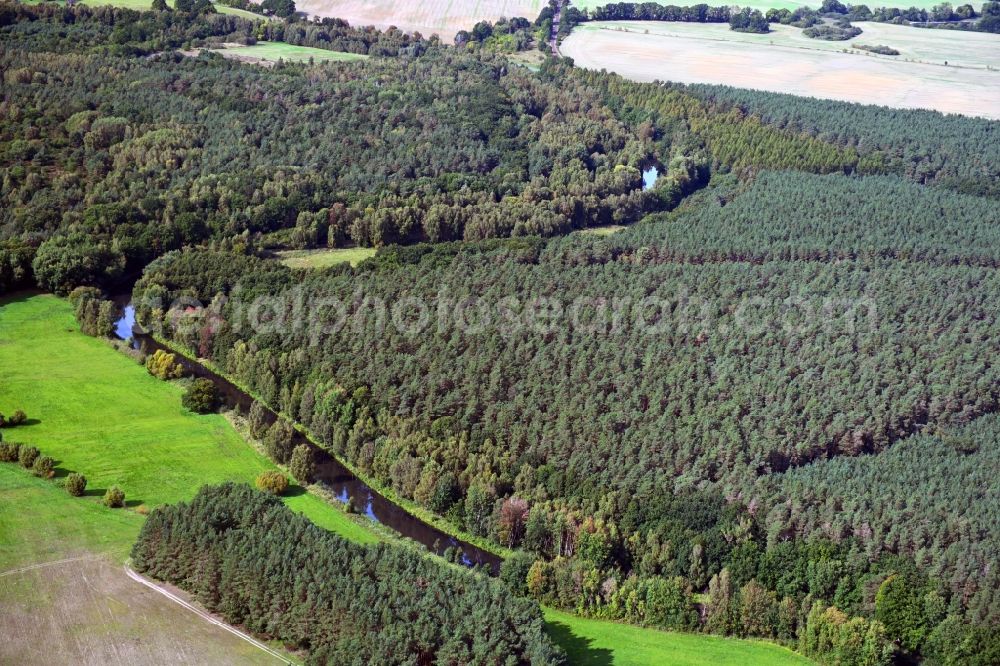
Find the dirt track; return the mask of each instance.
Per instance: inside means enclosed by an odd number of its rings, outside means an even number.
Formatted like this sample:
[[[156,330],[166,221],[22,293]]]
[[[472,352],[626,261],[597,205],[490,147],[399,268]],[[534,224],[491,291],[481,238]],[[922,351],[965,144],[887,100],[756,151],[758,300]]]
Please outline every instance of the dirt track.
[[[152,664],[205,665],[283,664],[288,661],[251,638],[249,642],[236,630],[214,619],[167,596],[154,584],[148,585],[131,577],[118,565],[99,555],[85,555],[23,566],[0,573],[0,659],[0,664],[52,664],[144,666]]]

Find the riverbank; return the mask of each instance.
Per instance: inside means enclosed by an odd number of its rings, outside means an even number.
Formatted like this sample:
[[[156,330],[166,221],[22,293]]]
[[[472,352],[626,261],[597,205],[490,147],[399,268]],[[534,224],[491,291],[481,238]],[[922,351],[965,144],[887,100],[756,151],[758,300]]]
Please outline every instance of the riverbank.
[[[466,532],[436,514],[412,501],[398,496],[391,488],[387,488],[326,449],[316,437],[288,415],[276,410],[248,387],[225,373],[210,360],[198,358],[193,351],[160,336],[144,334],[136,337],[152,352],[151,344],[177,355],[189,370],[212,379],[221,385],[223,394],[231,394],[234,389],[244,395],[228,396],[246,411],[253,400],[265,406],[273,416],[278,416],[292,424],[298,434],[324,456],[329,457],[329,463],[320,461],[319,468],[330,463],[343,469],[327,473],[323,483],[334,486],[336,499],[346,503],[349,498],[361,503],[363,512],[372,519],[389,525],[404,536],[418,541],[432,551],[442,555],[450,548],[461,548],[468,558],[467,564],[486,564],[497,574],[501,560],[513,555],[513,551]],[[409,521],[398,514],[395,509],[409,516]],[[349,474],[353,479],[343,477],[344,473]]]

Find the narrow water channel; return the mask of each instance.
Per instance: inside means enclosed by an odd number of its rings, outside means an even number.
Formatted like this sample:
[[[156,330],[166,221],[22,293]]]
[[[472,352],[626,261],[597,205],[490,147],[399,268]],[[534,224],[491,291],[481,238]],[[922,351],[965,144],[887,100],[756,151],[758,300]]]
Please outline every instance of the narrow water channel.
[[[502,560],[498,556],[451,536],[413,516],[372,489],[354,475],[327,452],[296,432],[296,444],[303,443],[310,447],[316,459],[316,483],[322,485],[340,503],[352,502],[359,512],[376,522],[385,525],[398,533],[423,545],[438,555],[444,555],[447,549],[459,550],[458,561],[467,566],[486,566],[493,574],[497,574]],[[176,353],[176,358],[186,372],[196,377],[211,379],[218,388],[223,403],[230,408],[238,408],[246,414],[255,400],[241,389],[203,365]],[[116,334],[123,339],[132,339],[132,346],[150,355],[158,349],[170,352],[174,351],[135,328],[134,309],[131,304],[125,304],[115,327]],[[279,416],[271,410],[266,409],[267,424],[273,423]]]

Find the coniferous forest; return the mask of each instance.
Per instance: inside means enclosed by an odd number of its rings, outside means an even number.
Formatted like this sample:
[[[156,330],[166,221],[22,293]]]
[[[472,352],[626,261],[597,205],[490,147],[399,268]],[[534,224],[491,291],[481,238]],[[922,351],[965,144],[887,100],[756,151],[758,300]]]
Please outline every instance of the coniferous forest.
[[[80,287],[132,288],[139,321],[172,345],[205,359],[370,481],[484,542],[511,550],[496,582],[387,545],[368,548],[341,542],[248,487],[205,488],[192,502],[153,511],[134,550],[137,569],[184,587],[232,621],[305,650],[314,662],[547,663],[561,659],[544,635],[535,600],[585,615],[662,628],[772,639],[828,664],[1000,664],[1000,503],[995,476],[1000,460],[1000,322],[1000,123],[920,111],[901,111],[718,87],[636,83],[549,57],[536,72],[473,42],[452,48],[421,36],[292,19],[263,26],[234,16],[0,4],[0,189],[0,292],[33,285],[65,295]],[[255,66],[196,50],[203,45],[266,39],[370,55],[364,62]],[[378,248],[370,260],[322,269],[291,269],[273,257],[272,249]]]
[[[542,630],[541,614],[536,604],[516,597],[498,581],[443,566],[396,546],[357,546],[321,529],[283,505],[279,499],[241,484],[202,488],[191,502],[168,506],[151,513],[132,552],[135,569],[190,590],[208,609],[222,613],[228,620],[308,651],[309,663],[330,664],[411,663],[479,663],[538,664],[556,663],[559,657]]]

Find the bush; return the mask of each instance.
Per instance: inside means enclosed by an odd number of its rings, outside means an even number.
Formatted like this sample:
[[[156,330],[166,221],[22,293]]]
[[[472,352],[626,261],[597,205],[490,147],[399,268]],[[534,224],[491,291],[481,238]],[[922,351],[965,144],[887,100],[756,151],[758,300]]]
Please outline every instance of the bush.
[[[107,490],[103,499],[103,503],[110,508],[120,508],[125,506],[125,493],[117,486],[113,486]]]
[[[258,475],[256,482],[257,488],[276,496],[280,496],[287,490],[289,483],[285,475],[277,471],[272,470],[265,471]]]
[[[39,450],[35,447],[31,446],[21,445],[18,454],[18,460],[23,467],[30,469],[39,455]]]
[[[315,470],[315,463],[311,449],[307,444],[300,444],[293,449],[289,465],[289,470],[294,478],[304,485],[306,485],[312,482]]]
[[[68,475],[65,481],[64,485],[68,493],[72,496],[79,497],[83,495],[85,491],[87,483],[87,480],[85,476],[81,474],[73,472]]]
[[[863,32],[861,29],[849,24],[837,25],[818,25],[804,29],[803,34],[807,37],[830,41],[842,41],[852,39]]]
[[[852,45],[855,48],[883,55],[894,56],[900,55],[899,51],[890,47],[882,45],[868,45],[856,43]]]
[[[176,379],[181,377],[183,373],[183,368],[177,363],[175,354],[166,352],[161,349],[157,349],[146,361],[146,368],[150,374],[160,379],[165,380]]]
[[[18,409],[10,416],[5,418],[1,413],[0,416],[0,426],[11,427],[21,425],[27,420],[27,414],[22,410]]]
[[[34,474],[42,478],[50,478],[53,476],[55,463],[54,459],[49,456],[38,456],[34,461],[32,468]]]
[[[14,442],[3,442],[0,436],[0,462],[17,462],[19,458],[19,451],[21,444]]]
[[[186,409],[199,414],[206,414],[212,412],[217,408],[219,401],[219,394],[214,382],[208,379],[195,379],[185,392],[182,398],[182,404]]]

